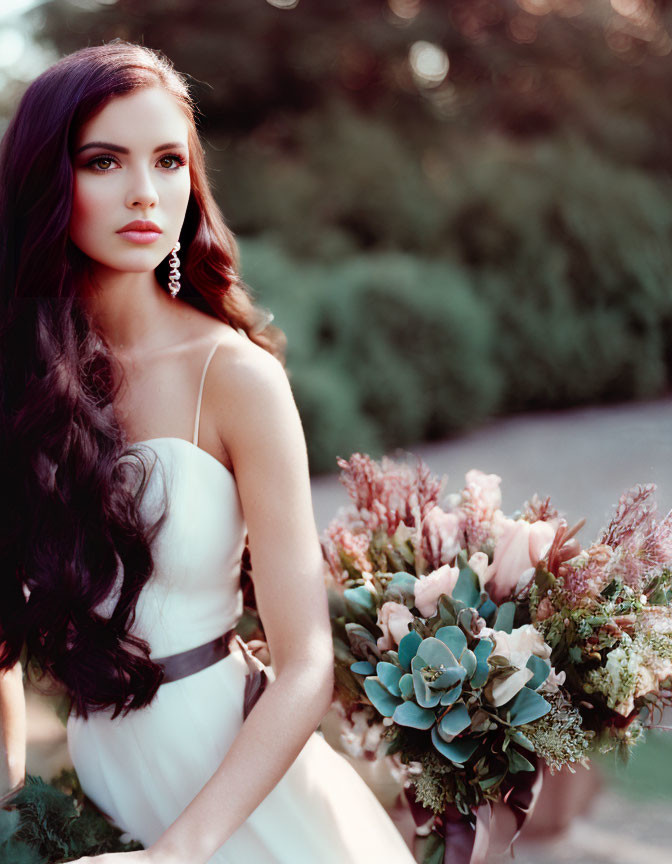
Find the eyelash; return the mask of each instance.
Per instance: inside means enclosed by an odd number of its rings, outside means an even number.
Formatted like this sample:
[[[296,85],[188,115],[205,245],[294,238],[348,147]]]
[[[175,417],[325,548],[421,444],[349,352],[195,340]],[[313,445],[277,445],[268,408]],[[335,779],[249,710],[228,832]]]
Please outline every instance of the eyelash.
[[[91,169],[99,173],[109,173],[110,169],[104,169],[96,167],[96,163],[102,160],[117,161],[113,155],[101,154],[86,164],[86,167]],[[165,154],[157,161],[160,161],[166,159],[176,159],[177,165],[171,168],[167,168],[163,170],[171,171],[178,170],[178,168],[186,166],[187,162],[185,158],[181,155],[176,153],[171,153]]]

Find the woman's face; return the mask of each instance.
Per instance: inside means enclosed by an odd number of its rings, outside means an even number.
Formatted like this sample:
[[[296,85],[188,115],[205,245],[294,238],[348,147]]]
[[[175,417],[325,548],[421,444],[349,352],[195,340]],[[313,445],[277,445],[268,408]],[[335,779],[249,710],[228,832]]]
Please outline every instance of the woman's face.
[[[85,255],[104,268],[124,272],[145,272],[153,270],[170,252],[178,239],[185,215],[190,193],[188,138],[189,122],[175,98],[158,87],[150,87],[112,100],[79,131],[73,157],[74,189],[70,231],[71,240]]]

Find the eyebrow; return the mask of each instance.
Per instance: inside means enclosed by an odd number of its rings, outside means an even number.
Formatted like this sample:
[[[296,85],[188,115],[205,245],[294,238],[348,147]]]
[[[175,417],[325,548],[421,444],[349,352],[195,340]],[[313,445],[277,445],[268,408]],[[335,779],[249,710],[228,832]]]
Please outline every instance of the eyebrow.
[[[88,149],[99,148],[122,154],[127,154],[130,152],[128,148],[108,142],[99,141],[95,141],[86,144],[79,148],[76,152],[78,154]],[[153,154],[164,150],[182,148],[186,149],[186,144],[179,142],[169,142],[159,146],[154,149]]]

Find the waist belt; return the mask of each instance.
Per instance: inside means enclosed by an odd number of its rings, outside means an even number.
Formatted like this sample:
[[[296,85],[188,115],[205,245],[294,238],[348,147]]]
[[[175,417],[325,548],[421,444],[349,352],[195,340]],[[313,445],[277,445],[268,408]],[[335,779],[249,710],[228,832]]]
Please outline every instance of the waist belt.
[[[230,652],[229,642],[236,630],[232,629],[207,643],[167,657],[151,659],[164,668],[164,676],[161,683],[167,683],[181,679],[204,669],[227,656]]]
[[[269,680],[264,664],[258,659],[233,628],[210,642],[191,649],[161,658],[152,658],[153,662],[163,667],[164,675],[161,684],[176,681],[202,670],[224,658],[230,653],[230,640],[235,639],[242,652],[248,667],[244,695],[243,717],[245,718],[265,688]]]

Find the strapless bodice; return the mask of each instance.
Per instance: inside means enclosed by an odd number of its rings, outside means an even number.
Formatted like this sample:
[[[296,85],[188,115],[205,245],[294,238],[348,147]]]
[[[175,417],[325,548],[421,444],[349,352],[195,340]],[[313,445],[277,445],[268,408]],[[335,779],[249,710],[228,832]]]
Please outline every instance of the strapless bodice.
[[[136,607],[136,619],[130,631],[149,641],[152,657],[161,657],[180,652],[214,639],[234,626],[242,613],[242,593],[240,589],[240,565],[246,529],[235,479],[232,473],[212,455],[186,439],[174,437],[163,437],[134,442],[133,449],[142,448],[152,468],[140,506],[142,514],[152,521],[159,515],[164,503],[164,482],[167,507],[167,515],[152,543],[154,571],[140,593]],[[109,614],[116,600],[116,591],[96,609],[102,614]]]

